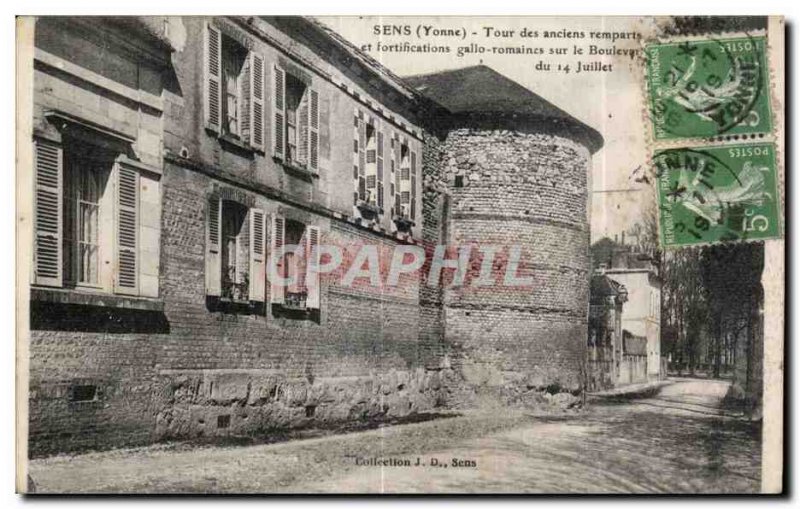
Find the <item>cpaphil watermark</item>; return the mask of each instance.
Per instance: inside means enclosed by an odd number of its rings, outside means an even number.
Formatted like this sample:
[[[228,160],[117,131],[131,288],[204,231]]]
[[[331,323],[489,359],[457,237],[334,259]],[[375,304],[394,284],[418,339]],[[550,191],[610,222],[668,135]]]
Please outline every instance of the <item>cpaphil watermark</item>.
[[[403,287],[410,282],[417,282],[434,287],[458,287],[491,288],[502,287],[524,289],[532,288],[534,284],[532,256],[528,250],[519,245],[484,244],[470,243],[456,246],[450,245],[421,246],[415,245],[401,245],[390,248],[375,244],[340,245],[333,243],[325,243],[310,248],[306,245],[283,245],[268,256],[267,275],[270,285],[288,287],[310,284],[324,276],[345,287],[368,286],[387,288]]]

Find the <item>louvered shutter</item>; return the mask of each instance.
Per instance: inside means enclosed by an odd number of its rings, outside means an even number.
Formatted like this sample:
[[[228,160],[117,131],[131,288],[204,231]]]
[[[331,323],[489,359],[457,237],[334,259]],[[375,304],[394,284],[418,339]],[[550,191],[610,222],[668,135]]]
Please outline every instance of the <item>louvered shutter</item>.
[[[413,150],[410,155],[411,163],[411,185],[410,183],[411,190],[410,217],[412,221],[416,221],[417,184],[417,153]]]
[[[243,141],[247,142],[251,139],[252,129],[252,123],[251,119],[252,115],[252,65],[250,55],[244,60],[240,76],[241,90],[241,96],[238,102],[239,114],[238,113],[239,123],[239,132],[238,134]]]
[[[273,125],[273,155],[281,159],[285,158],[285,72],[279,66],[274,66],[273,71],[273,114],[274,118]]]
[[[42,140],[35,140],[34,145],[35,190],[34,203],[34,261],[33,280],[35,284],[62,287],[63,241],[62,201],[63,179],[63,151],[59,145]]]
[[[265,254],[266,244],[266,217],[264,211],[253,207],[250,211],[250,266],[249,301],[265,302],[266,269],[266,258]]]
[[[206,269],[205,273],[206,287],[206,295],[219,297],[221,294],[221,255],[220,251],[221,239],[222,210],[223,206],[222,201],[218,196],[212,195],[209,199],[207,205],[207,213],[206,222],[207,226],[206,253]]]
[[[139,175],[136,170],[122,165],[117,165],[116,214],[116,260],[115,293],[138,295],[138,283],[139,255],[138,250],[139,210]]]
[[[263,57],[255,52],[251,52],[249,56],[250,62],[250,119],[251,125],[249,141],[253,148],[264,151],[265,142],[264,137],[264,99],[265,77],[265,67]]]
[[[354,115],[354,125],[353,132],[354,130],[353,149],[353,165],[354,169],[353,173],[354,185],[354,205],[357,205],[361,197],[360,184],[361,180],[360,176],[359,157],[360,146],[359,141],[359,131],[360,121],[357,109]]]
[[[309,142],[309,100],[310,90],[307,88],[301,99],[297,114],[300,139],[298,145],[298,161],[305,166],[308,166]]]
[[[207,128],[215,132],[220,132],[221,118],[222,90],[221,83],[221,51],[222,43],[220,31],[212,25],[207,23],[205,28],[204,45],[205,50],[204,57],[204,82],[205,124]]]
[[[310,129],[309,138],[310,144],[309,151],[309,167],[316,172],[319,168],[319,135],[320,121],[319,98],[318,92],[313,89],[310,92],[310,104],[309,113],[310,117],[309,122]]]
[[[384,200],[384,137],[383,132],[379,130],[377,133],[377,178],[378,182],[377,187],[377,204],[380,209],[380,213],[383,214]]]
[[[395,188],[395,214],[398,216],[403,216],[401,193],[402,184],[398,177],[402,178],[402,149],[399,137],[395,134],[394,149],[393,153],[395,160],[395,179],[396,183]]]
[[[358,181],[358,192],[359,200],[364,201],[366,201],[366,181],[365,177],[361,176],[359,176]]]
[[[363,119],[359,117],[358,133],[358,137],[359,151],[358,156],[359,174],[364,176],[366,172],[366,158],[365,154],[366,146],[366,125]]]
[[[308,265],[306,282],[307,294],[307,300],[306,304],[307,308],[315,309],[319,309],[320,305],[320,277],[318,271],[320,263],[320,258],[319,253],[320,229],[315,226],[308,226],[306,229],[306,247],[307,265]]]
[[[284,245],[285,233],[285,220],[282,216],[276,215],[272,215],[272,224],[270,230],[270,249],[269,256],[274,257],[281,255],[277,260],[269,260],[270,267],[275,267],[279,275],[283,276],[283,257],[280,252]],[[274,304],[284,304],[285,286],[272,281],[270,288],[270,301]]]

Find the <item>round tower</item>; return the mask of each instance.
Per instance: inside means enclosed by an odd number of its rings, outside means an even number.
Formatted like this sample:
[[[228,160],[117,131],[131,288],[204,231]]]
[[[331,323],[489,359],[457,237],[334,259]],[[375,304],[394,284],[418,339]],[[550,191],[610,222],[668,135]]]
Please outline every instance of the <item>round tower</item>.
[[[603,145],[600,134],[517,83],[482,65],[438,74],[413,77],[409,81],[421,93],[448,111],[437,114],[441,166],[436,171],[449,191],[449,202],[444,219],[445,241],[450,245],[496,250],[491,285],[477,286],[468,278],[479,274],[482,258],[473,256],[466,284],[445,289],[443,301],[444,339],[453,352],[453,362],[474,387],[496,388],[509,397],[520,397],[528,391],[577,391],[582,388],[588,320],[590,268],[589,247],[589,181],[592,154]],[[511,268],[510,251],[515,245],[520,249],[519,266],[512,275],[525,280],[521,287],[508,284],[506,273]]]

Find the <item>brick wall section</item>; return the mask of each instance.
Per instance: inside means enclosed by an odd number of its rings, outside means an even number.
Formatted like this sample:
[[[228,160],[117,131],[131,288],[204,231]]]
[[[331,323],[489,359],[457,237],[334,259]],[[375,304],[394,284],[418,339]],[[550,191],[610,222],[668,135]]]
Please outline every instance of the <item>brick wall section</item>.
[[[342,273],[335,273],[323,282],[321,322],[268,316],[227,314],[206,310],[203,283],[204,212],[198,208],[211,184],[209,177],[168,165],[165,177],[165,217],[172,218],[162,237],[165,311],[171,324],[170,334],[159,343],[158,363],[163,399],[156,421],[157,436],[184,437],[230,433],[260,433],[267,429],[382,415],[397,415],[435,407],[441,399],[439,373],[426,372],[418,366],[417,335],[419,311],[416,283],[400,285],[395,289],[358,284],[348,289],[341,284]],[[383,256],[395,242],[345,223],[317,216],[255,196],[257,205],[269,212],[279,208],[283,214],[322,227],[322,242],[350,247],[376,243]],[[231,415],[229,428],[217,429],[219,415]]]
[[[455,245],[521,245],[522,255],[518,275],[532,277],[533,286],[518,288],[501,285],[505,266],[495,269],[495,285],[482,288],[471,286],[449,288],[445,293],[445,337],[456,353],[456,367],[470,383],[479,387],[500,388],[506,393],[556,385],[572,392],[581,388],[588,318],[589,244],[587,209],[587,184],[590,156],[587,149],[567,139],[550,135],[502,130],[453,129],[445,140],[446,159],[442,178],[448,183],[452,199],[451,219],[448,224],[448,241]]]
[[[108,333],[117,317],[114,309],[97,318],[97,332],[86,332],[86,320],[67,321],[58,309],[44,305],[32,319],[31,370],[31,454],[38,455],[60,451],[144,443],[159,439],[234,434],[262,434],[276,428],[322,424],[349,419],[401,415],[443,406],[453,373],[448,370],[425,370],[417,342],[420,317],[418,280],[406,277],[396,289],[361,285],[346,289],[341,283],[342,272],[324,279],[320,322],[259,314],[236,313],[208,310],[205,297],[205,206],[214,178],[167,162],[164,173],[161,267],[161,293],[165,310],[139,333]],[[382,254],[390,253],[395,241],[358,227],[252,194],[255,206],[322,227],[322,241],[348,247],[369,243],[378,245]],[[84,382],[101,386],[102,393],[96,402],[70,402],[69,387]],[[381,256],[385,276],[387,257]]]

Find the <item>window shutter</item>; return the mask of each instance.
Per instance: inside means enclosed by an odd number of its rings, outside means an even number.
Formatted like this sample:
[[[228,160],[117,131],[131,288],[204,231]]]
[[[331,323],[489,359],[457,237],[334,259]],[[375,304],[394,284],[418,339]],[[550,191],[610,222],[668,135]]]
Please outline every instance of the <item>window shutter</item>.
[[[251,52],[249,56],[250,60],[250,91],[251,95],[250,100],[250,120],[251,124],[250,135],[250,144],[255,148],[263,151],[265,146],[264,133],[264,99],[265,69],[264,60],[262,56],[255,52]]]
[[[415,219],[416,203],[416,195],[417,197],[416,188],[416,184],[417,178],[414,174],[413,166],[412,165],[411,188],[411,209],[410,216],[412,221],[416,220]],[[412,162],[415,159],[412,157]],[[415,155],[412,152],[412,156]]]
[[[34,146],[35,187],[34,208],[34,284],[62,287],[63,241],[62,199],[63,179],[63,152],[60,146],[43,140],[35,140]]]
[[[204,41],[205,52],[204,57],[204,84],[205,92],[204,96],[205,108],[205,123],[207,128],[215,132],[220,132],[222,91],[221,82],[221,51],[222,43],[220,31],[212,25],[207,23],[206,25]]]
[[[361,174],[361,169],[359,163],[359,154],[360,150],[359,135],[360,120],[357,109],[354,114],[354,128],[353,151],[353,162],[354,170],[353,174],[354,184],[354,205],[357,205],[362,196],[360,184],[361,180],[360,176]]]
[[[207,216],[206,220],[207,228],[206,253],[206,269],[205,273],[206,285],[206,295],[219,297],[221,294],[221,255],[220,251],[221,237],[222,211],[222,200],[216,195],[212,195],[209,199],[207,205]]]
[[[380,209],[380,213],[383,214],[384,200],[384,137],[383,132],[379,130],[377,133],[377,178],[378,182],[377,187],[377,204]]]
[[[384,177],[384,137],[382,131],[378,131],[377,136],[377,176],[379,181],[382,182]]]
[[[252,74],[252,68],[250,54],[243,63],[239,79],[240,87],[240,99],[238,102],[239,135],[243,141],[248,142],[251,140],[252,132]]]
[[[279,255],[279,250],[284,246],[285,232],[285,220],[282,216],[276,215],[272,215],[272,223],[270,231],[270,251],[269,255],[274,257]],[[272,283],[270,289],[270,301],[274,304],[284,304],[284,286]],[[271,267],[273,262],[279,274],[283,275],[283,255],[276,261],[269,261]]]
[[[273,152],[274,156],[284,160],[285,154],[285,71],[278,66],[274,66],[273,71],[273,110],[274,114],[273,137]]]
[[[359,149],[358,160],[359,170],[359,174],[363,176],[366,172],[366,157],[365,153],[366,147],[366,125],[363,119],[359,119],[358,134]]]
[[[139,224],[138,220],[139,192],[139,176],[137,170],[121,165],[117,165],[116,221],[116,256],[115,293],[138,295],[138,269],[139,265],[138,246],[138,236]]]
[[[309,101],[310,89],[307,87],[301,99],[297,114],[299,134],[300,138],[298,146],[298,159],[303,165],[308,166],[309,142]]]
[[[365,177],[361,176],[360,176],[358,180],[358,190],[359,200],[364,201],[366,201],[366,181]]]
[[[264,211],[253,207],[250,211],[250,265],[249,300],[260,302],[265,302],[266,266],[265,248],[266,242],[266,219]]]
[[[319,166],[319,134],[320,122],[319,99],[318,91],[312,89],[310,93],[310,105],[309,112],[310,118],[309,122],[310,128],[310,142],[309,165],[312,170],[317,171]]]
[[[307,308],[316,309],[320,309],[320,278],[318,272],[320,261],[318,249],[320,237],[320,231],[318,227],[314,226],[307,226],[306,231],[306,248],[307,264],[309,268],[307,271],[306,286],[308,294],[306,304]]]

